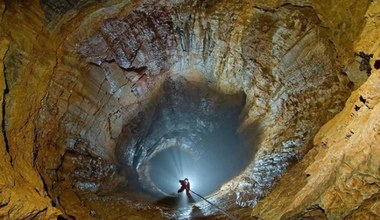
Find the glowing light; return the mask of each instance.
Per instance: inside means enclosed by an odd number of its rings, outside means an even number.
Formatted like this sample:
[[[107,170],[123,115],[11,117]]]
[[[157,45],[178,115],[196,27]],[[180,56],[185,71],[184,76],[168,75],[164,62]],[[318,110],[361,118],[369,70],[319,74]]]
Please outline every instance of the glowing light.
[[[222,185],[236,175],[246,166],[252,155],[252,151],[244,147],[236,130],[239,124],[239,116],[242,105],[242,97],[224,95],[219,97],[219,93],[206,87],[200,86],[168,83],[164,88],[165,94],[161,99],[155,120],[144,143],[149,145],[147,152],[148,156],[138,173],[144,189],[150,191],[161,202],[170,202],[176,206],[183,201],[187,201],[187,205],[193,201],[184,194],[178,195],[177,191],[181,186],[179,181],[188,178],[193,191],[205,197],[219,190]],[[201,199],[194,195],[196,201]]]

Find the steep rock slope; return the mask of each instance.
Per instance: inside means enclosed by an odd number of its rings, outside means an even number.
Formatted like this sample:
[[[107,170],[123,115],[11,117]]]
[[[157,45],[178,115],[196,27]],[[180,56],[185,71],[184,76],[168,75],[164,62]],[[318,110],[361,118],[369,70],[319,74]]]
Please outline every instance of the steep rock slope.
[[[377,37],[379,32],[377,25],[380,21],[375,15],[379,13],[380,5],[378,1],[374,1],[369,6],[364,15],[359,15],[359,19],[363,19],[362,23],[353,22],[349,25],[355,29],[346,35],[339,38],[336,32],[332,38],[338,38],[338,42],[346,42],[347,36],[356,36],[351,48],[357,53],[362,52],[372,58],[367,65],[371,70],[369,79],[355,91],[351,95],[347,101],[344,110],[323,126],[314,139],[313,148],[300,163],[292,167],[270,194],[255,207],[252,215],[265,219],[285,219],[306,217],[320,219],[379,219],[379,168],[380,145],[379,132],[379,68],[375,66],[379,59],[379,41]],[[339,17],[352,16],[344,10],[338,11]],[[362,4],[358,2],[351,2],[347,4]],[[337,3],[335,7],[344,9]],[[293,186],[289,189],[289,181]],[[342,47],[341,51],[349,49]]]

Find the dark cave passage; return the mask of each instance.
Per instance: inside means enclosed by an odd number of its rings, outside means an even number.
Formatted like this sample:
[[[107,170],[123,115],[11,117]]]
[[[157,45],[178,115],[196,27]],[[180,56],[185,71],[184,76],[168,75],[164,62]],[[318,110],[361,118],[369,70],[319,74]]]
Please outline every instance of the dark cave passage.
[[[128,151],[132,146],[124,145],[118,150],[125,150],[121,155],[134,159],[133,168],[137,173],[142,190],[152,194],[154,198],[161,200],[166,197],[177,197],[177,191],[180,187],[178,179],[189,178],[192,190],[202,195],[206,196],[215,192],[225,183],[241,172],[248,164],[252,158],[254,148],[242,143],[242,136],[237,133],[240,121],[240,117],[244,104],[244,95],[231,95],[221,94],[203,84],[191,82],[181,78],[174,81],[170,80],[164,83],[162,93],[156,105],[152,104],[142,115],[150,117],[151,123],[146,123],[149,117],[138,117],[135,128],[130,132],[135,135],[132,139],[138,139],[134,146],[135,151]]]

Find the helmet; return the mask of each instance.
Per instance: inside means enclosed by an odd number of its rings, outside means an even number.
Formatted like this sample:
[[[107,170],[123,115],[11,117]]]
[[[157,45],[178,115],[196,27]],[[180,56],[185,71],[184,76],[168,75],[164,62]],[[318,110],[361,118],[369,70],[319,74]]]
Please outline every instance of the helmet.
[[[186,180],[188,181],[188,178],[183,179]]]

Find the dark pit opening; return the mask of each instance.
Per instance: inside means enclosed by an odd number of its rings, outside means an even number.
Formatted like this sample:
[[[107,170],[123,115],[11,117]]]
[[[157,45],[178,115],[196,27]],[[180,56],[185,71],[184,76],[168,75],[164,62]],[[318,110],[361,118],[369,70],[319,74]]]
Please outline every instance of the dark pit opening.
[[[380,60],[376,60],[374,64],[374,68],[377,70],[380,69]]]
[[[250,143],[243,144],[241,135],[237,131],[239,126],[245,98],[242,94],[232,95],[222,94],[204,84],[191,82],[181,78],[174,81],[170,80],[164,83],[162,92],[158,101],[143,113],[137,119],[136,126],[131,132],[136,138],[141,140],[135,147],[133,168],[136,170],[142,190],[148,193],[161,202],[168,204],[164,198],[179,198],[176,191],[180,188],[179,179],[189,178],[192,190],[204,196],[209,195],[219,190],[221,186],[243,171],[253,157],[254,149]],[[142,138],[136,135],[142,133],[146,133]],[[151,122],[148,126],[146,122],[150,118]],[[197,201],[198,197],[193,195],[194,201]],[[154,113],[151,112],[154,105]],[[184,196],[184,192],[179,196]]]

